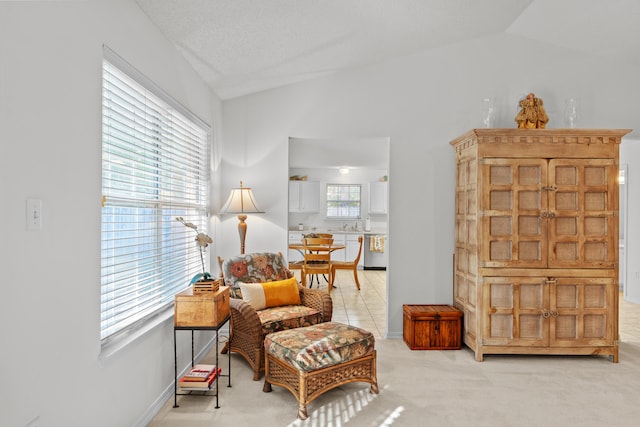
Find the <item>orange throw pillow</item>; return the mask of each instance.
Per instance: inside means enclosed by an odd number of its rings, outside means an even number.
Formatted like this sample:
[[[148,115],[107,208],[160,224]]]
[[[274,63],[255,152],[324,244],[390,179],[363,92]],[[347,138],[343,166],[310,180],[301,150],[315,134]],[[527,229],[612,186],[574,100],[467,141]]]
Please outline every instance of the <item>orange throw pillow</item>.
[[[285,280],[260,283],[239,283],[242,294],[243,300],[252,305],[257,311],[265,308],[289,305],[299,305],[301,302],[297,282],[295,276]]]

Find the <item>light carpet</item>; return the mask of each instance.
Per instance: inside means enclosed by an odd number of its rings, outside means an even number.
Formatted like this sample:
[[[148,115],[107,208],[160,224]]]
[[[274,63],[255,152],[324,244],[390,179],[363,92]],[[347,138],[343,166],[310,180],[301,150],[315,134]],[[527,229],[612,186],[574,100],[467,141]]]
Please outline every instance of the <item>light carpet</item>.
[[[309,419],[302,421],[297,419],[297,402],[293,395],[282,387],[274,386],[272,393],[262,393],[263,381],[252,382],[252,372],[247,363],[238,355],[232,355],[232,387],[228,389],[226,377],[220,383],[220,408],[215,410],[215,397],[178,396],[179,408],[173,408],[173,396],[148,426],[155,427],[179,426],[183,427],[253,425],[264,427],[275,426],[500,426],[610,426],[620,427],[640,425],[640,361],[639,306],[626,306],[632,308],[621,322],[620,362],[615,364],[606,356],[485,356],[484,362],[476,362],[469,348],[451,351],[411,351],[401,339],[377,339],[379,395],[370,394],[368,383],[347,384],[324,394],[308,405]],[[203,362],[215,361],[215,354],[209,353]]]

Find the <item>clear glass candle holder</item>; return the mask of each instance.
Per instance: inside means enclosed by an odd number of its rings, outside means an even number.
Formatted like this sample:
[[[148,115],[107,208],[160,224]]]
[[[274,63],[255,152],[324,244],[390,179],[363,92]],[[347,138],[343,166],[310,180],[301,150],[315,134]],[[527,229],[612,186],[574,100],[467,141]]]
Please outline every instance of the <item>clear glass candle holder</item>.
[[[485,128],[490,128],[494,127],[495,117],[496,113],[495,108],[495,98],[484,98],[482,101],[482,121]]]
[[[564,114],[564,118],[565,124],[567,128],[576,128],[580,119],[580,115],[577,100],[573,98],[568,98],[566,102]]]

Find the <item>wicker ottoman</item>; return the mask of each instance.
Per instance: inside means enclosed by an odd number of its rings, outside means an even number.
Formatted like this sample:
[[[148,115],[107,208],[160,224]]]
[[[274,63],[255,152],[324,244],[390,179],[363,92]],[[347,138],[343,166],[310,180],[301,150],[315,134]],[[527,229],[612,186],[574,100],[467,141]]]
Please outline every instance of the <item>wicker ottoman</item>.
[[[307,404],[325,392],[332,389],[351,382],[366,382],[371,384],[370,393],[379,393],[376,374],[376,362],[375,339],[371,333],[360,328],[333,322],[327,322],[311,326],[287,330],[267,335],[265,339],[265,381],[263,391],[270,393],[272,384],[285,387],[297,398],[299,406],[298,419],[307,419]]]

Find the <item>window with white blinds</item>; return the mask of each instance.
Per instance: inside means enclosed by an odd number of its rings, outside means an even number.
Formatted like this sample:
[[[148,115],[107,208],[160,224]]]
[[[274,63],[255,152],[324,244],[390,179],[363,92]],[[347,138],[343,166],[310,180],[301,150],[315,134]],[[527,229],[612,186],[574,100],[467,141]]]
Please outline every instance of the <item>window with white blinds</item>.
[[[102,186],[103,196],[101,242],[101,339],[104,343],[122,332],[135,328],[173,303],[175,294],[188,286],[190,279],[203,269],[194,231],[175,220],[180,216],[203,232],[207,230],[210,164],[210,128],[105,46],[103,66],[102,127]]]
[[[327,218],[332,219],[359,219],[361,216],[361,185],[357,184],[327,184],[327,191],[326,195],[327,207]]]

